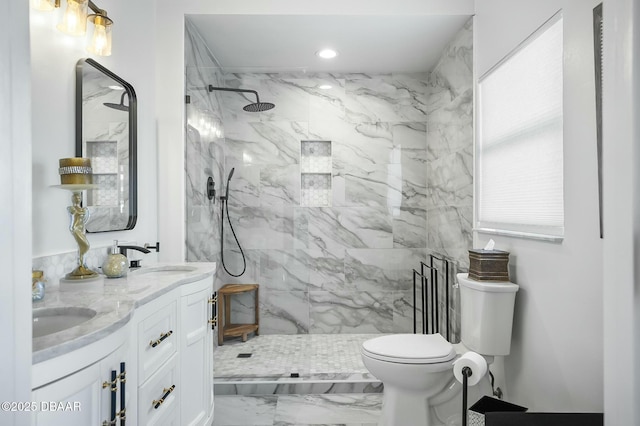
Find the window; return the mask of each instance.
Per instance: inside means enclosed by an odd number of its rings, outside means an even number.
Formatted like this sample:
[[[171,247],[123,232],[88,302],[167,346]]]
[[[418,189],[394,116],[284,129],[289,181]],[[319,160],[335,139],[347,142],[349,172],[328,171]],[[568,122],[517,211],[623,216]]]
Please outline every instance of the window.
[[[478,112],[478,136],[476,173],[477,215],[476,231],[491,232],[560,240],[564,232],[563,186],[563,123],[562,82],[563,46],[562,19],[559,13],[533,34],[520,46],[480,79],[478,86],[479,105]]]

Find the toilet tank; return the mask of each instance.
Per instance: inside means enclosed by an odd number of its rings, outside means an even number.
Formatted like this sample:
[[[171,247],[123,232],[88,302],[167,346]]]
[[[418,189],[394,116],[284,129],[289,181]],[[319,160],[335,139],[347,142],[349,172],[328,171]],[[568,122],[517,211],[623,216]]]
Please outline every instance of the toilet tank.
[[[508,282],[477,281],[468,278],[467,273],[457,275],[460,288],[461,312],[461,341],[468,349],[487,356],[508,355],[510,351],[515,295],[518,290],[518,285]]]

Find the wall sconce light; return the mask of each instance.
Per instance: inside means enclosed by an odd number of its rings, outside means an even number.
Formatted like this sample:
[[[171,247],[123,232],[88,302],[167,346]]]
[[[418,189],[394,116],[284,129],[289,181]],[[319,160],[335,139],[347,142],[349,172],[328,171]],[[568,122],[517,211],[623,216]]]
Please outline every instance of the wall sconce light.
[[[56,8],[60,7],[60,0],[32,0],[31,3],[33,8],[37,10],[44,11],[50,11],[55,9]]]
[[[74,36],[81,36],[86,33],[87,7],[88,0],[67,0],[67,6],[62,15],[61,21],[56,27],[58,30],[66,34]]]
[[[99,9],[97,12],[88,16],[88,21],[93,24],[93,28],[87,33],[87,43],[86,48],[88,52],[101,56],[111,56],[112,40],[112,29],[113,21],[107,17],[107,11]]]
[[[112,31],[113,21],[107,15],[107,11],[98,7],[90,0],[66,0],[66,7],[61,15],[60,21],[56,27],[60,31],[66,34],[74,36],[84,36],[87,32],[87,21],[94,25],[88,31],[86,46],[86,50],[90,53],[101,56],[110,56],[112,45]],[[32,6],[35,10],[48,11],[61,8],[61,0],[31,0]],[[92,10],[94,14],[88,15],[88,9]]]

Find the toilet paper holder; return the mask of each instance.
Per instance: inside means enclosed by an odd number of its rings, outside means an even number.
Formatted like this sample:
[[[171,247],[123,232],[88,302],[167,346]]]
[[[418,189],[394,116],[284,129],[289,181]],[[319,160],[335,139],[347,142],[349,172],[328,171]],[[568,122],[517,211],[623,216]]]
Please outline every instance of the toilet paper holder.
[[[462,386],[463,386],[462,393],[462,426],[467,426],[467,409],[468,387],[468,378],[473,375],[472,369],[466,365],[462,370],[463,381]]]
[[[453,368],[453,372],[456,379],[462,383],[462,426],[467,426],[467,420],[468,416],[467,411],[467,401],[468,397],[467,393],[469,385],[473,386],[479,383],[481,379],[485,376],[488,370],[486,359],[476,352],[468,351],[462,355],[459,359],[455,361]],[[470,382],[468,379],[472,378]]]

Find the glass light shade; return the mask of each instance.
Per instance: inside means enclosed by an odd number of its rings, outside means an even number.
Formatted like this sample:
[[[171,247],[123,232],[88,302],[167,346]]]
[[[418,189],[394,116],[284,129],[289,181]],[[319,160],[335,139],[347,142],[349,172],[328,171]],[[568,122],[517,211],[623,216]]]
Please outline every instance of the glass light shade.
[[[31,4],[33,9],[43,11],[50,11],[54,9],[55,9],[55,0],[31,0]]]
[[[87,10],[88,0],[67,0],[67,6],[63,15],[61,22],[57,25],[57,29],[63,33],[75,36],[83,36],[86,32]]]
[[[110,56],[112,47],[112,29],[113,21],[104,15],[94,14],[88,17],[89,22],[93,24],[89,29],[87,36],[87,43],[86,50],[90,53],[101,56]]]

